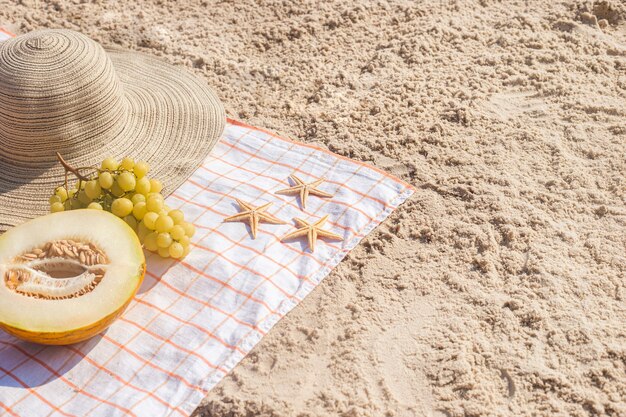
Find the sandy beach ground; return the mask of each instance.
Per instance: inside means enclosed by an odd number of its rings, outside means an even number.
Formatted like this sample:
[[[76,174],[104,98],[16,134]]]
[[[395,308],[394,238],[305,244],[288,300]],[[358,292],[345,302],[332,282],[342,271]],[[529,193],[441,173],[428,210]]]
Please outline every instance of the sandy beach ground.
[[[147,1],[70,1],[0,0],[0,21],[17,34],[44,27],[64,27],[82,31],[104,44],[116,45],[158,55],[207,79],[222,98],[230,116],[386,169],[418,187],[416,194],[366,239],[300,306],[280,322],[244,361],[210,393],[196,413],[200,416],[387,416],[626,416],[626,4],[621,1],[468,0],[432,1]]]

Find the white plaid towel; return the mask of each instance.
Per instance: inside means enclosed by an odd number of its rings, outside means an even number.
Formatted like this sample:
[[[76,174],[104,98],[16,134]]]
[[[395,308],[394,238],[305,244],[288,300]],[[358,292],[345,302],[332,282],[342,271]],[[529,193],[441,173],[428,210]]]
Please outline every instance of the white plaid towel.
[[[382,171],[307,144],[297,143],[229,119],[223,138],[203,164],[167,201],[168,206],[181,208],[197,229],[191,252],[181,263],[147,254],[148,268],[144,284],[126,312],[108,331],[86,342],[64,347],[47,347],[24,343],[0,331],[0,415],[23,416],[74,416],[78,417],[113,416],[189,416],[208,391],[234,367],[276,323],[301,301],[345,256],[366,235],[413,193],[413,187]],[[223,218],[238,213],[235,197],[255,205],[272,202],[268,212],[288,222],[284,225],[260,224],[257,239],[251,240],[249,229],[244,223],[223,223]],[[314,253],[308,251],[306,240],[279,241],[283,235],[294,230],[293,217],[316,220],[327,214],[329,218],[325,228],[344,237],[344,241],[318,240]],[[274,194],[278,190],[291,186],[287,178],[294,174],[308,182],[322,177],[327,180],[318,187],[334,195],[330,198],[309,197],[306,211],[301,210],[296,197]]]

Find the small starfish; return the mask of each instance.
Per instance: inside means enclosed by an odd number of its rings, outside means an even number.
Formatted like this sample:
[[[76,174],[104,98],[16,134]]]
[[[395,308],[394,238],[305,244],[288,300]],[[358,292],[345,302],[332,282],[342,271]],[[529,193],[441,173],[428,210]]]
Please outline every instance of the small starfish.
[[[272,224],[286,224],[286,223],[275,217],[265,212],[265,211],[272,203],[267,203],[261,206],[257,207],[238,199],[235,199],[240,207],[243,211],[235,215],[225,218],[223,222],[234,222],[239,221],[248,222],[250,226],[253,240],[255,239],[257,233],[258,225],[261,221]]]
[[[320,190],[315,188],[320,184],[326,180],[324,179],[319,179],[310,183],[304,183],[301,179],[294,175],[289,176],[295,184],[295,185],[289,188],[277,191],[276,190],[276,194],[293,195],[299,195],[302,207],[304,210],[306,207],[306,201],[309,194],[321,197],[332,197],[333,195]]]
[[[327,220],[329,216],[327,215],[323,217],[323,218],[312,224],[298,218],[293,218],[298,225],[298,229],[282,237],[281,241],[297,237],[307,236],[308,244],[310,251],[314,253],[317,237],[324,237],[339,240],[344,240],[341,236],[322,229],[321,228]]]

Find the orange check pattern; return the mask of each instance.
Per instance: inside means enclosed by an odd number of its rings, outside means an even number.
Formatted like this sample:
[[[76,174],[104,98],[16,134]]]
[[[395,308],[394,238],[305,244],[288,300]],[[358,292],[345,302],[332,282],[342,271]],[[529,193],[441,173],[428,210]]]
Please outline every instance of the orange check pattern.
[[[164,260],[152,254],[147,255],[148,269],[144,284],[124,315],[106,332],[86,342],[66,347],[46,347],[21,342],[0,331],[0,416],[73,416],[77,417],[116,416],[189,416],[208,391],[234,367],[278,321],[300,302],[358,243],[413,192],[412,187],[382,171],[307,144],[297,143],[229,119],[223,138],[199,169],[167,199],[167,204],[181,209],[196,226],[192,252],[182,261]],[[327,214],[330,218],[325,227],[345,238],[341,242],[318,240],[314,254],[307,250],[306,240],[280,242],[280,237],[294,229],[293,217],[316,220]],[[255,205],[273,202],[268,212],[289,223],[284,225],[260,224],[257,239],[251,240],[248,226],[243,223],[223,223],[223,219],[238,212],[235,197]],[[288,178],[293,173],[308,182],[322,177],[327,179],[319,188],[334,194],[334,198],[309,197],[306,211],[301,210],[296,198],[274,193],[289,186]]]

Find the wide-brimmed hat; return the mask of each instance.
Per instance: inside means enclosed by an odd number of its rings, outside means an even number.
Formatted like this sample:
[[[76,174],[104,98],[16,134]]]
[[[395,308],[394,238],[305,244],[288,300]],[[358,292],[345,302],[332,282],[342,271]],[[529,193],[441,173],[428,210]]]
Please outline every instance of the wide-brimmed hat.
[[[206,82],[185,71],[146,55],[136,52],[103,47],[83,34],[69,30],[40,30],[0,42],[0,232],[33,217],[47,213],[49,209],[48,199],[56,187],[63,183],[64,172],[55,155],[57,151],[73,166],[96,166],[107,156],[119,159],[126,156],[149,162],[151,168],[150,175],[163,181],[165,194],[171,193],[194,172],[206,157],[221,135],[225,125],[225,114],[222,104]]]

